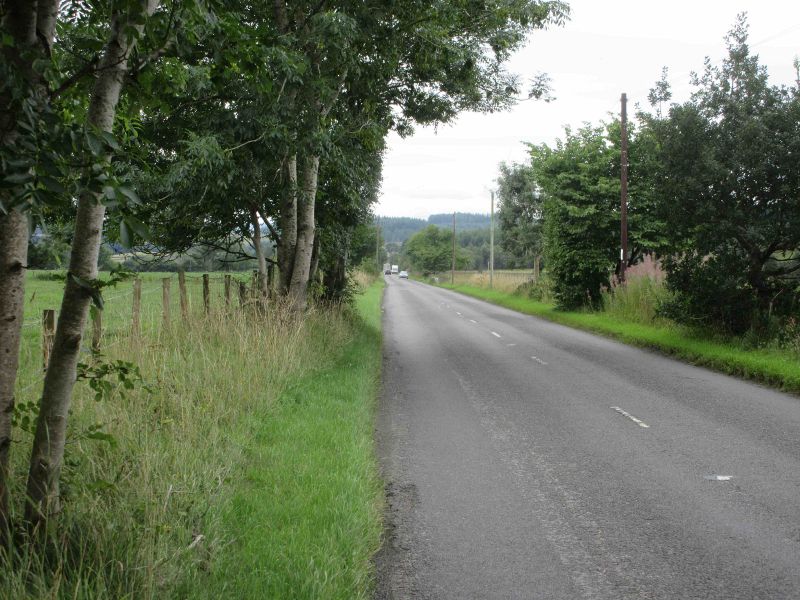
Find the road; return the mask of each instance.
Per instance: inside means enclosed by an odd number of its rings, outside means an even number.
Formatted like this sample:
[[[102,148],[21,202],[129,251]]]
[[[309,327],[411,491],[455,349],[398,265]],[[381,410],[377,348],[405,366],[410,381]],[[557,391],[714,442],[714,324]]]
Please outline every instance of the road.
[[[388,521],[385,546],[377,558],[378,598],[683,599],[800,599],[800,399],[775,391],[416,282],[387,277],[384,305],[384,388],[377,424],[378,449],[387,486]]]

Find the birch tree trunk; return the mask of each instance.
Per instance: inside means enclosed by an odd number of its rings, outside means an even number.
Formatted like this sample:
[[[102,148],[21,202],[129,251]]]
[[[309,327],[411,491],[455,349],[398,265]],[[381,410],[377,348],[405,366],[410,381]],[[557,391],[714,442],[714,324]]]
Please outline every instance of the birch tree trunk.
[[[18,365],[23,313],[28,241],[29,234],[27,217],[19,210],[13,209],[5,215],[0,216],[0,541],[5,541],[9,526],[9,464],[12,428],[11,421],[15,403],[14,391]]]
[[[19,351],[24,311],[24,300],[29,228],[27,216],[18,208],[10,209],[10,196],[0,198],[8,211],[0,214],[0,544],[6,544],[10,526],[9,508],[10,500],[8,476],[12,427],[11,420],[15,404],[14,391],[19,361]],[[2,30],[12,37],[14,45],[5,45],[3,52],[5,60],[20,65],[40,102],[46,102],[46,84],[33,68],[33,60],[38,57],[48,56],[53,40],[58,4],[58,0],[41,0],[37,3],[18,0],[5,2],[2,18]],[[0,143],[12,145],[18,136],[16,121],[18,116],[12,108],[13,99],[9,96],[0,99]]]
[[[295,258],[298,230],[297,199],[298,195],[297,182],[297,158],[295,154],[288,158],[285,168],[287,179],[287,187],[280,210],[279,225],[281,232],[278,249],[279,287],[280,295],[284,296],[288,295],[290,289]]]
[[[266,306],[269,292],[267,285],[267,264],[262,245],[261,226],[259,222],[257,208],[254,204],[251,208],[251,223],[253,227],[253,232],[252,239],[258,266],[258,286],[261,306]]]
[[[311,266],[315,233],[315,203],[317,187],[319,163],[319,156],[310,156],[303,159],[302,180],[297,200],[297,240],[289,292],[293,310],[297,312],[303,311],[307,306],[307,292]]]
[[[32,528],[46,525],[48,518],[60,511],[59,480],[63,457],[68,413],[74,384],[82,336],[91,299],[87,290],[78,285],[73,277],[90,282],[96,280],[98,255],[101,242],[105,207],[94,194],[86,192],[79,199],[68,275],[49,365],[46,373],[29,469],[25,515]],[[104,48],[96,80],[91,94],[86,125],[110,132],[113,127],[116,111],[127,69],[128,58],[143,30],[143,25],[131,20],[124,14],[115,14],[112,18],[110,37]],[[139,5],[142,15],[151,16],[158,4],[158,0],[141,0]],[[138,33],[135,37],[130,35],[131,27]]]

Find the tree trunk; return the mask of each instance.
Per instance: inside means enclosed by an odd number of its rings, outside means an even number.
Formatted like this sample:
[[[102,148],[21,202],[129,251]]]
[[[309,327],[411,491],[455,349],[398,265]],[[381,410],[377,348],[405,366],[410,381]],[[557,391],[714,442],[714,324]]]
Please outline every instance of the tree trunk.
[[[317,280],[318,276],[319,265],[320,251],[320,239],[318,234],[315,234],[313,245],[311,262],[310,269],[309,280],[313,281]]]
[[[14,208],[5,215],[0,215],[0,540],[5,540],[9,525],[9,488],[8,475],[12,428],[11,420],[14,408],[14,391],[18,365],[24,302],[25,280],[29,231],[27,216]]]
[[[21,209],[11,208],[10,197],[0,197],[8,212],[0,215],[0,546],[7,543],[10,524],[9,464],[12,429],[11,420],[15,404],[14,391],[19,361],[19,351],[24,313],[24,300],[29,234],[28,218]],[[1,29],[12,37],[14,45],[4,45],[3,58],[10,64],[18,64],[31,86],[31,90],[42,104],[47,101],[45,82],[33,68],[33,60],[49,54],[53,39],[58,5],[58,0],[41,0],[37,3],[19,0],[5,2]],[[0,143],[13,145],[18,135],[16,121],[19,116],[14,107],[14,99],[10,95],[0,98]]]
[[[262,305],[266,306],[269,291],[267,284],[267,264],[262,245],[261,226],[259,222],[257,208],[254,204],[251,208],[251,223],[253,227],[253,233],[252,240],[258,265],[258,287],[260,298]]]
[[[105,207],[94,194],[86,192],[79,198],[68,276],[49,364],[46,374],[32,452],[27,487],[26,517],[32,528],[45,525],[49,517],[60,511],[59,480],[63,457],[68,413],[74,384],[82,336],[91,298],[87,290],[77,284],[73,276],[90,282],[96,278]],[[112,19],[111,35],[105,46],[98,73],[91,95],[87,118],[87,127],[94,127],[108,132],[112,131],[116,110],[127,69],[128,58],[139,36],[130,36],[128,27],[133,27],[141,34],[143,25],[129,21],[126,15],[116,13]],[[141,0],[140,7],[143,14],[150,17],[158,4],[158,0]]]
[[[280,212],[279,224],[281,233],[278,249],[279,293],[283,296],[288,294],[291,283],[294,264],[297,239],[298,216],[297,211],[297,158],[295,154],[287,159],[286,167],[287,185]]]
[[[297,240],[289,292],[293,310],[297,312],[305,310],[307,303],[307,291],[312,259],[315,230],[315,202],[319,164],[319,156],[310,156],[303,161],[302,176],[302,183],[297,203]]]

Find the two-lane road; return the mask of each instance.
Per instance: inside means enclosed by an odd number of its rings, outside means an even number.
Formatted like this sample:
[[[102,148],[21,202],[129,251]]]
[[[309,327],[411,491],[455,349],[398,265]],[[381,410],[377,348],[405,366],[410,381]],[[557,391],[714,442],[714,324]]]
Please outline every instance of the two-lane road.
[[[378,598],[693,599],[800,599],[800,399],[423,284],[387,276],[384,322],[384,391],[378,421],[378,439],[389,504],[387,540],[378,560]]]

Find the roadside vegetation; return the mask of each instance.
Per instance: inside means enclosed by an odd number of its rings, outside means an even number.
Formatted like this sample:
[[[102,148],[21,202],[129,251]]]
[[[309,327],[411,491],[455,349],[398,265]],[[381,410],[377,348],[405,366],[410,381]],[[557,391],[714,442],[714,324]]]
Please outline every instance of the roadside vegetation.
[[[120,598],[200,597],[287,597],[368,598],[371,580],[370,558],[379,545],[382,493],[372,447],[374,405],[380,372],[380,284],[363,278],[353,307],[315,308],[300,318],[285,305],[274,304],[263,314],[253,307],[225,309],[220,285],[214,286],[211,315],[203,315],[200,288],[189,286],[192,309],[189,321],[174,320],[170,331],[161,325],[161,281],[154,275],[143,282],[141,338],[130,334],[131,282],[121,283],[107,298],[102,356],[84,355],[85,363],[96,366],[121,361],[137,366],[129,378],[131,389],[114,376],[105,378],[111,389],[99,399],[87,380],[78,382],[71,410],[63,477],[64,508],[59,517],[61,528],[47,540],[45,553],[25,545],[0,558],[0,596],[7,598],[46,597]],[[30,319],[23,342],[17,397],[19,407],[34,406],[41,389],[41,346],[39,324]],[[21,494],[27,472],[26,453],[32,442],[32,419],[17,423],[10,473],[12,498]],[[59,297],[62,282],[40,271],[29,275],[29,306],[47,306]]]

